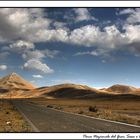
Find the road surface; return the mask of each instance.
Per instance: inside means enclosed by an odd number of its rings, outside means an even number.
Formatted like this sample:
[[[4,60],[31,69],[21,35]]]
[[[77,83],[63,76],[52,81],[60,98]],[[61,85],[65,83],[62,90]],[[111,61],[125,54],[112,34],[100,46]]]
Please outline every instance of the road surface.
[[[77,115],[60,111],[54,110],[54,109],[39,107],[35,105],[28,102],[22,101],[14,101],[13,103],[26,119],[30,124],[36,132],[140,132],[140,127],[135,127],[137,126],[130,125],[114,122],[103,120],[95,118],[87,117],[81,115]]]

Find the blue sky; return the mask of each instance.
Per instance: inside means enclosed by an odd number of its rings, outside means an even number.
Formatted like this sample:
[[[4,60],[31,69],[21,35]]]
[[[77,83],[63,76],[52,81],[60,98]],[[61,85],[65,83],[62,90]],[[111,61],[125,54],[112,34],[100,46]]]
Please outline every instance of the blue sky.
[[[140,88],[140,73],[139,75],[140,67],[140,8],[0,8],[0,77],[4,76],[12,72],[16,72],[37,86],[46,86],[64,83],[72,83],[88,85],[96,88],[108,87],[114,84],[121,84],[132,85]]]

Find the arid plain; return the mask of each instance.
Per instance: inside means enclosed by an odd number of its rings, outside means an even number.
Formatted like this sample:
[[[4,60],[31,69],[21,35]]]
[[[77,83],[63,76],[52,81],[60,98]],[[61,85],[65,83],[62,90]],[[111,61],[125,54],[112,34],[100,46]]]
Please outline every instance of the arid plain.
[[[37,88],[31,84],[27,81],[26,81],[16,73],[12,73],[0,79],[0,91],[1,105],[2,103],[1,110],[0,115],[9,117],[0,117],[5,119],[0,122],[5,122],[0,125],[0,132],[29,132],[33,131],[25,119],[16,107],[13,102],[19,100],[23,102],[27,102],[33,105],[46,108],[53,109],[61,111],[70,112],[82,115],[85,115],[98,118],[115,121],[122,122],[129,124],[140,125],[140,109],[139,111],[140,105],[140,89],[131,86],[121,85],[114,85],[108,88],[100,89],[96,89],[85,85],[67,84],[58,85],[47,87],[43,87]]]

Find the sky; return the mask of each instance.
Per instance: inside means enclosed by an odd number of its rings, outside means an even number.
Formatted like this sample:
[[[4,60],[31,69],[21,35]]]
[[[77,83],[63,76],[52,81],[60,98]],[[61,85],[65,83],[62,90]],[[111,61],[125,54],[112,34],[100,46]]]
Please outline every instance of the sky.
[[[10,73],[15,72],[27,80],[38,86],[47,86],[65,83],[70,83],[81,84],[99,88],[108,87],[115,84],[122,84],[140,87],[140,13],[140,8],[0,8],[0,78]]]

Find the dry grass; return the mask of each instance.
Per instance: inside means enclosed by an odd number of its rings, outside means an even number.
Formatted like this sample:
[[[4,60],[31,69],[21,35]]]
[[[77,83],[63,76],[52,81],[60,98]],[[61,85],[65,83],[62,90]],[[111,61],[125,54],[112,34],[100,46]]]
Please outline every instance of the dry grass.
[[[139,125],[140,125],[140,102],[139,100],[133,101],[128,101],[126,100],[122,102],[123,101],[116,100],[110,101],[112,100],[96,100],[92,99],[90,100],[84,99],[86,100],[66,99],[50,99],[52,100],[41,98],[31,99],[29,101],[36,103],[34,104],[42,105],[46,107],[49,105],[56,109],[61,109],[61,110],[75,113],[82,114],[90,116],[95,116],[93,117],[101,118],[118,121],[132,124]],[[96,106],[97,111],[91,111],[90,112],[89,107],[93,107],[93,108]]]
[[[23,118],[12,104],[13,103],[11,103],[8,101],[0,101],[0,132],[30,132],[32,131],[30,127],[27,123]]]

